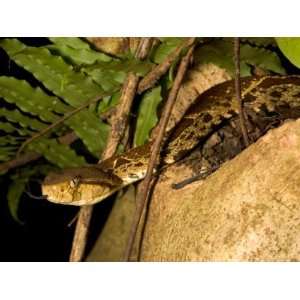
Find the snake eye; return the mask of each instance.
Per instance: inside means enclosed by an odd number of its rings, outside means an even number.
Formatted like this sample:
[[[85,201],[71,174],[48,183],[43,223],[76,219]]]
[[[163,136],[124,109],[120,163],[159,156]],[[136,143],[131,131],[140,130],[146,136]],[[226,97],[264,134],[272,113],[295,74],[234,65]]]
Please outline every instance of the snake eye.
[[[78,176],[75,177],[71,179],[69,184],[71,188],[75,188],[79,185],[80,181],[80,177]]]

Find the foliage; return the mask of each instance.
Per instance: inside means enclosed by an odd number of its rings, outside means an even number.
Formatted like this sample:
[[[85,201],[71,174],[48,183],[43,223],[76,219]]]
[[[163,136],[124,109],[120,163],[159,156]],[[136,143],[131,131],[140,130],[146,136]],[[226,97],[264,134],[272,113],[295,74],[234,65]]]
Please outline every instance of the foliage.
[[[19,203],[22,195],[26,189],[29,181],[31,177],[43,174],[47,174],[51,170],[53,170],[53,167],[46,165],[36,165],[35,167],[27,168],[21,168],[14,174],[10,176],[11,180],[11,184],[9,186],[7,197],[8,201],[8,205],[11,215],[16,222],[23,224],[19,217],[18,214]]]
[[[38,153],[43,154],[48,161],[61,168],[76,167],[86,164],[84,157],[78,156],[74,150],[66,145],[56,142],[58,140],[52,139],[41,138],[29,144],[29,149]]]
[[[118,88],[125,81],[126,75],[129,71],[134,73],[140,76],[143,76],[149,72],[153,65],[151,62],[147,61],[142,62],[130,56],[126,61],[118,61],[116,60],[108,62],[98,62],[90,66],[83,67],[82,71],[87,74],[106,91],[113,90],[111,89]]]
[[[290,61],[292,63],[299,68],[300,66],[300,39],[299,37],[293,38],[284,37],[280,38],[276,38],[276,41],[280,49],[283,53]]]
[[[244,43],[252,45],[258,47],[263,47],[265,48],[271,46],[275,47],[276,46],[276,42],[274,38],[270,37],[249,37],[245,38],[241,38],[241,41]]]
[[[96,63],[97,62],[108,62],[113,59],[107,55],[99,52],[91,50],[88,44],[79,38],[69,37],[53,37],[49,39],[54,43],[46,47],[52,52],[50,53],[56,54],[62,56],[65,60],[70,62],[73,64],[78,65],[87,64],[87,65]]]
[[[6,53],[11,61],[15,63],[24,75],[4,74],[0,76],[0,130],[1,134],[0,141],[0,161],[5,162],[15,158],[18,149],[24,141],[58,121],[65,115],[96,97],[106,96],[98,104],[90,105],[31,143],[24,149],[25,153],[34,151],[42,155],[43,159],[34,167],[26,165],[7,174],[11,181],[7,195],[8,205],[14,219],[19,220],[17,212],[20,198],[32,176],[40,176],[52,168],[64,168],[83,165],[89,162],[96,162],[104,148],[110,127],[100,116],[117,105],[121,94],[121,88],[128,72],[132,72],[143,78],[154,67],[161,62],[183,42],[184,38],[159,38],[159,42],[152,50],[148,60],[140,61],[128,53],[120,58],[113,57],[95,50],[91,46],[86,40],[79,38],[63,38],[51,37],[48,45],[37,47],[28,46],[17,39],[0,39],[0,46]],[[152,128],[158,123],[157,111],[163,97],[173,84],[173,76],[176,72],[177,61],[175,61],[167,74],[150,90],[135,99],[134,107],[136,112],[134,140],[134,145],[140,145],[148,141]],[[241,76],[250,76],[252,67],[257,67],[280,74],[285,74],[285,70],[281,64],[274,38],[241,38]],[[202,39],[195,52],[195,63],[214,63],[233,74],[234,70],[232,39],[207,38]],[[299,43],[294,39],[277,38],[276,41],[283,52],[295,65],[299,66]],[[73,130],[80,142],[67,145],[59,143],[58,138]]]
[[[164,61],[164,59],[178,47],[183,41],[183,39],[181,38],[177,38],[173,37],[175,38],[160,38],[160,39],[162,42],[158,47],[155,52],[153,56],[153,61],[158,64]]]
[[[149,92],[145,94],[141,101],[139,108],[138,116],[137,121],[137,128],[135,132],[134,141],[134,146],[139,146],[145,143],[145,141],[149,138],[149,134],[150,130],[154,127],[158,120],[157,115],[157,108],[162,99],[161,94],[161,87],[156,87]]]
[[[251,46],[247,43],[245,44],[241,44],[240,51],[240,55],[241,59],[240,68],[241,76],[247,76],[251,75],[251,66],[255,66],[260,68],[280,74],[285,74],[285,70],[282,66],[279,58],[277,54],[270,50],[261,47]],[[223,40],[216,40],[199,48],[196,52],[196,61],[207,63],[211,62],[225,69],[234,76],[233,44],[231,40],[225,39]]]

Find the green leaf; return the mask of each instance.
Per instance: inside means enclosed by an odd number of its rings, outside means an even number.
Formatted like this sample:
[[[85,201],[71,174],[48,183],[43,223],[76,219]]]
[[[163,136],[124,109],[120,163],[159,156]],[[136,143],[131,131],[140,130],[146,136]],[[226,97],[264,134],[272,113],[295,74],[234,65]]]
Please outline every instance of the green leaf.
[[[2,130],[6,132],[7,133],[11,133],[15,132],[15,131],[19,133],[20,135],[25,136],[31,133],[29,130],[23,129],[18,128],[12,125],[11,123],[7,122],[1,122],[0,125],[0,130]]]
[[[251,70],[250,65],[259,67],[281,74],[285,74],[285,71],[281,64],[280,60],[276,53],[265,49],[247,45],[241,45],[240,52],[241,61],[240,66],[241,76],[247,76],[251,75]],[[216,40],[203,46],[196,50],[195,57],[195,62],[206,63],[212,63],[217,65],[225,69],[232,75],[234,75],[235,69],[233,57],[233,45],[232,41],[228,40]]]
[[[0,149],[0,161],[9,161],[7,160],[11,159],[11,157],[15,156],[16,148],[14,147],[9,146],[5,145],[7,146],[1,146]]]
[[[121,97],[121,93],[120,91],[115,93],[111,96],[103,98],[103,99],[99,104],[97,110],[99,114],[102,114],[109,110],[111,108],[115,106],[119,103],[120,95]]]
[[[185,38],[182,38],[172,37],[170,38],[160,38],[160,39],[162,42],[158,47],[155,52],[153,57],[153,61],[158,64],[163,62],[167,56],[171,53],[183,42]]]
[[[23,223],[19,218],[18,214],[18,210],[21,197],[25,189],[26,185],[27,182],[29,178],[27,180],[23,178],[18,180],[14,180],[9,186],[7,196],[9,210],[11,215],[15,221],[21,224]]]
[[[286,72],[285,70],[281,64],[280,60],[276,53],[262,48],[252,47],[248,45],[242,45],[241,48],[241,60],[250,65],[256,66],[260,68],[284,75]]]
[[[0,139],[0,146],[4,146],[9,144],[11,145],[15,145],[19,144],[18,138],[14,137],[10,135],[5,135],[7,136],[1,136]]]
[[[20,168],[15,173],[10,176],[12,182],[9,187],[7,197],[9,210],[14,220],[18,222],[18,223],[22,223],[19,218],[18,214],[18,210],[21,196],[25,190],[27,184],[32,176],[37,175],[44,175],[51,171],[55,169],[52,165],[37,165],[28,167]]]
[[[195,63],[212,63],[222,68],[226,69],[229,73],[233,75],[234,73],[233,50],[233,44],[229,41],[220,40],[216,40],[208,44],[198,48],[195,52]],[[241,60],[240,68],[241,76],[250,76],[250,67]]]
[[[52,55],[49,50],[44,47],[32,47],[24,46],[22,43],[15,39],[4,39],[0,41],[0,45],[16,63],[30,72],[50,90],[59,97],[61,97],[67,102],[74,107],[78,107],[88,100],[101,95],[103,91],[100,86],[93,82],[92,79],[79,72],[75,72],[72,66],[66,63],[61,57]]]
[[[90,47],[88,43],[79,38],[75,37],[49,37],[49,40],[55,44],[58,45],[68,46],[74,49],[83,50],[83,49],[88,50],[90,49]]]
[[[139,107],[137,119],[137,127],[134,138],[134,146],[138,146],[144,144],[149,137],[150,131],[154,127],[158,120],[157,115],[157,108],[162,99],[161,94],[161,86],[154,88],[150,91],[145,94],[142,99]]]
[[[300,38],[298,37],[293,38],[285,37],[277,37],[279,38],[275,38],[278,45],[283,54],[287,57],[289,61],[297,67],[300,68]]]
[[[34,88],[27,82],[25,80],[21,80],[11,77],[4,76],[0,76],[0,97],[4,98],[7,102],[12,103],[16,105],[23,111],[39,117],[44,121],[51,122],[57,121],[58,117],[55,113],[63,114],[67,112],[70,108],[66,105],[57,97],[48,95],[38,87]]]
[[[0,108],[0,117],[3,117],[12,122],[18,123],[21,126],[25,128],[30,128],[38,131],[42,130],[47,127],[47,125],[33,118],[22,114],[20,111],[16,110],[9,110],[4,108]]]
[[[272,37],[244,37],[246,38],[241,38],[241,42],[247,42],[254,45],[254,46],[263,47],[272,46],[276,46],[276,43],[274,38]]]
[[[68,146],[63,144],[58,143],[55,139],[49,139],[41,138],[28,145],[28,148],[32,151],[38,152],[44,156],[47,160],[61,168],[76,167],[82,166],[82,165],[86,164],[84,157],[77,155],[75,151]]]
[[[146,61],[141,61],[134,58],[129,58],[125,60],[114,60],[110,62],[100,62],[95,64],[91,66],[88,66],[82,69],[82,71],[92,77],[94,81],[98,83],[105,91],[108,91],[120,87],[124,81],[128,73],[128,72],[132,72],[139,76],[143,76],[149,72],[153,66],[152,62]]]
[[[105,147],[108,134],[110,127],[102,121],[98,119],[98,117],[93,113],[86,109],[68,119],[65,123],[75,131],[77,136],[82,140],[89,150],[95,157],[99,157],[100,154]]]
[[[98,85],[93,83],[91,78],[86,77],[82,74],[74,72],[71,66],[67,65],[60,57],[54,57],[46,48],[27,47],[23,46],[19,41],[13,39],[7,40],[0,40],[0,44],[9,54],[13,53],[13,59],[18,63],[30,71],[50,89],[60,96],[64,98],[70,105],[75,106],[80,104],[103,91]],[[0,80],[0,93],[6,101],[14,103],[22,110],[38,116],[43,120],[54,122],[58,120],[58,116],[51,111],[51,108],[58,107],[60,112],[70,111],[70,108],[62,103],[57,97],[53,97],[46,95],[40,88],[34,89],[25,81],[19,81],[13,78],[3,77]],[[95,113],[85,109],[74,116],[65,122],[70,127],[74,130],[76,134],[88,148],[90,152],[98,157],[104,147],[106,140],[109,127],[100,120]],[[9,130],[6,125],[6,131]]]
[[[122,71],[105,70],[100,67],[95,67],[94,65],[91,67],[87,67],[82,69],[83,72],[87,74],[106,91],[109,91],[114,90],[120,88],[126,77],[126,73]]]
[[[7,133],[11,133],[15,131],[16,130],[14,126],[10,123],[6,122],[2,122],[1,124],[0,122],[0,130],[2,130],[6,132]]]
[[[106,54],[95,51],[90,48],[89,44],[85,42],[79,38],[72,38],[68,37],[66,38],[48,38],[55,44],[47,46],[47,47],[52,53],[61,55],[77,65],[86,64],[93,64],[98,61],[102,61],[107,62],[113,59]]]

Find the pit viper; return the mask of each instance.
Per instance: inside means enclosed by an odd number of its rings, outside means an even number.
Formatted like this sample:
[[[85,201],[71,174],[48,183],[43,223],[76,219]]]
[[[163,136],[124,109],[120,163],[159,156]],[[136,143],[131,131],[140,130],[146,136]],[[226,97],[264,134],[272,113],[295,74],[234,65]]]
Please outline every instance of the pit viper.
[[[144,145],[134,148],[124,153],[112,157],[98,164],[75,168],[67,169],[47,175],[42,185],[42,193],[49,201],[61,204],[74,205],[90,205],[101,201],[126,186],[144,178],[149,160],[152,143],[150,142]],[[181,159],[200,143],[206,139],[210,133],[225,120],[238,115],[238,104],[235,98],[234,80],[214,86],[199,96],[173,131],[165,133],[167,138],[161,153],[162,165],[171,164]],[[287,109],[292,110],[300,107],[300,76],[294,75],[278,76],[246,77],[241,79],[241,90],[244,106],[258,112],[262,110],[275,113],[278,109]]]

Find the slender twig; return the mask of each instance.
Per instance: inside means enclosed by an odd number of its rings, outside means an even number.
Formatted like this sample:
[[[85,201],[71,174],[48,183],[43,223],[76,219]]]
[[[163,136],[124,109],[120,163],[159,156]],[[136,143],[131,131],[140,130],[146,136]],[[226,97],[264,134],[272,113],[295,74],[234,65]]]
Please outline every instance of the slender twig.
[[[139,82],[139,77],[133,73],[130,72],[127,76],[123,86],[122,92],[118,106],[118,108],[114,116],[114,121],[112,122],[112,126],[106,147],[102,155],[102,160],[110,157],[114,154],[117,149],[117,147],[124,135],[128,121],[128,118],[132,105],[136,92]],[[152,38],[141,38],[141,39],[135,54],[136,58],[141,59],[145,59],[151,47],[152,42]]]
[[[80,208],[77,221],[72,244],[72,247],[69,260],[71,261],[69,262],[77,262],[81,261],[84,254],[84,252],[86,245],[88,233],[90,222],[92,215],[93,207],[92,205],[88,205]]]
[[[138,227],[144,208],[147,203],[149,192],[149,188],[151,184],[153,171],[157,165],[165,130],[174,104],[181,84],[189,62],[194,48],[193,44],[195,39],[191,39],[193,43],[188,52],[182,59],[179,66],[174,83],[170,92],[160,120],[158,125],[159,131],[155,140],[154,141],[152,148],[146,175],[141,185],[139,194],[137,195],[137,199],[136,201],[137,205],[135,213],[130,231],[128,242],[125,250],[124,259],[125,261],[129,261]]]
[[[136,75],[130,72],[127,77],[122,90],[122,93],[116,114],[114,116],[114,121],[113,121],[107,144],[102,157],[103,159],[108,158],[113,155],[115,151],[125,132],[126,126],[127,126],[128,116],[130,112],[135,95],[139,79]]]
[[[128,116],[130,111],[138,84],[139,80],[137,76],[129,72],[123,86],[122,93],[118,107],[110,133],[106,147],[102,154],[102,160],[111,157],[116,151],[118,145],[124,134],[128,120]],[[81,261],[84,255],[89,227],[90,222],[93,210],[93,206],[92,205],[86,206],[80,208],[73,241],[70,257],[70,261]],[[140,56],[140,51],[144,51],[142,44],[149,44],[148,39],[144,38],[146,39],[141,39],[136,56],[138,59]]]
[[[152,46],[153,42],[153,38],[141,38],[141,40],[136,51],[136,58],[141,59],[139,60],[144,60],[147,56]]]
[[[249,140],[246,123],[244,110],[243,109],[243,105],[241,97],[241,93],[240,72],[240,42],[238,37],[234,39],[234,51],[235,71],[235,85],[236,97],[238,102],[239,116],[241,129],[244,141],[246,148],[249,144]]]
[[[25,147],[25,146],[34,141],[34,140],[43,136],[64,122],[71,117],[87,107],[88,106],[92,104],[96,103],[104,97],[109,96],[113,93],[102,93],[101,95],[97,96],[75,109],[67,113],[62,117],[58,119],[58,120],[39,132],[34,135],[25,141],[20,147],[17,152],[17,156],[18,158],[20,154]]]
[[[140,94],[146,90],[154,86],[157,81],[166,73],[172,64],[179,56],[182,50],[190,46],[193,42],[193,38],[188,38],[171,53],[170,53],[162,63],[158,65],[143,78],[140,82],[138,88],[137,93]]]
[[[0,164],[0,173],[10,170],[10,169],[18,167],[28,163],[32,161],[36,160],[42,156],[38,153],[32,152],[28,152],[30,153],[25,153],[25,154],[21,156],[8,161],[4,162]]]

